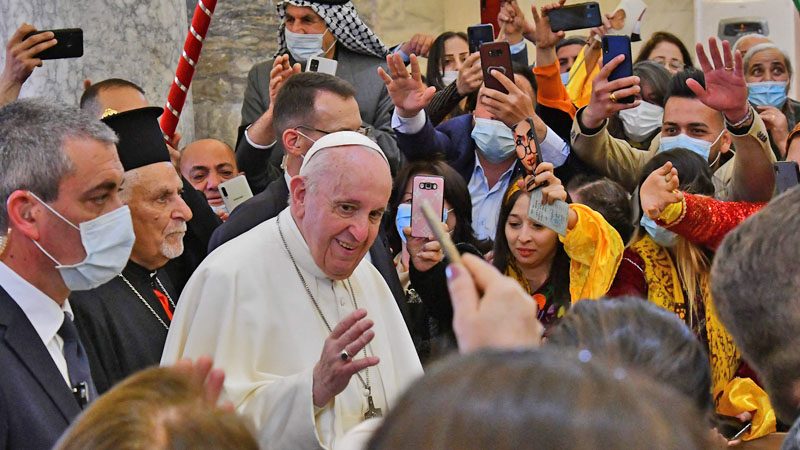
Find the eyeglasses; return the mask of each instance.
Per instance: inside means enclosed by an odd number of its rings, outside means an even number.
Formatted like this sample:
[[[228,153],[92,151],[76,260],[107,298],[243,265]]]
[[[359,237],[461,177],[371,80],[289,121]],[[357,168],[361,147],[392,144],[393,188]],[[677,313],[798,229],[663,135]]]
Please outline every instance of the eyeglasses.
[[[685,64],[675,59],[667,61],[665,57],[656,57],[651,60],[665,67],[665,68],[680,71],[685,67]]]
[[[311,126],[305,125],[299,125],[294,128],[303,128],[311,131],[315,131],[324,135],[327,135],[335,132],[342,131],[353,131],[368,137],[373,129],[367,126],[361,126],[356,130],[342,130],[328,131],[316,128]]]

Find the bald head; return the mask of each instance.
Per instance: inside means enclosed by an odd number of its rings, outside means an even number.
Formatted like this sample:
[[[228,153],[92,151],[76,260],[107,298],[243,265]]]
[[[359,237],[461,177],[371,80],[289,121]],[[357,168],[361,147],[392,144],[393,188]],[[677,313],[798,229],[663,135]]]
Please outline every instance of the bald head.
[[[743,56],[748,52],[749,49],[756,45],[764,43],[770,43],[771,41],[766,36],[756,33],[745,35],[737,39],[732,48],[732,52],[733,51],[739,50]]]
[[[316,264],[330,279],[339,280],[349,277],[358,265],[375,240],[391,191],[392,180],[388,164],[381,153],[367,146],[357,145],[342,145],[319,150],[307,160],[296,177],[292,178],[290,185],[291,197],[291,213],[298,226]]]

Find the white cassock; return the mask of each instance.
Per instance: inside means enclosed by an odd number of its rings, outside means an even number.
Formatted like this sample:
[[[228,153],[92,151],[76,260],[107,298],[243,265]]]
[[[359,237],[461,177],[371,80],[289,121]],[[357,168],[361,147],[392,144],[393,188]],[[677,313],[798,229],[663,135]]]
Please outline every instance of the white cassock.
[[[232,401],[240,413],[254,422],[262,449],[301,449],[332,448],[338,437],[363,420],[367,407],[363,386],[356,375],[352,377],[347,388],[324,408],[315,408],[312,399],[312,371],[321,355],[323,344],[329,333],[308,295],[280,238],[277,219],[273,218],[217,249],[202,262],[183,290],[168,335],[161,363],[168,366],[182,358],[213,357],[214,366],[225,370],[223,398]],[[380,359],[380,364],[360,373],[366,381],[368,371],[375,406],[386,414],[409,384],[423,373],[410,336],[388,286],[371,263],[363,259],[349,279],[358,306],[365,309],[374,324],[375,337],[366,350]],[[355,309],[346,281],[331,281],[316,264],[288,208],[279,214],[281,230],[307,284],[332,328]],[[365,356],[362,350],[356,358]]]

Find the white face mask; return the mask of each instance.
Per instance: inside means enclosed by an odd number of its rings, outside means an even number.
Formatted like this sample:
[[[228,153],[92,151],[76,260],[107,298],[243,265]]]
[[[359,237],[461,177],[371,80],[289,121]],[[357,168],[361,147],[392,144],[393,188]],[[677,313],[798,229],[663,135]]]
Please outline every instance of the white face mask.
[[[135,239],[130,211],[127,205],[121,207],[88,221],[80,223],[78,227],[68,220],[49,205],[32,193],[30,194],[56,216],[80,232],[82,244],[86,253],[85,259],[79,263],[68,265],[63,265],[41,247],[37,241],[32,241],[44,254],[54,262],[67,288],[73,291],[90,290],[106,283],[122,272],[128,261]]]
[[[327,30],[320,34],[309,34],[295,33],[286,28],[284,34],[287,48],[296,61],[307,61],[312,57],[328,52],[323,50],[323,40]]]
[[[662,126],[664,109],[661,107],[643,100],[639,106],[630,109],[619,111],[619,117],[621,120],[627,136],[637,142],[642,142],[648,138],[651,134]]]
[[[448,86],[457,80],[458,76],[458,71],[444,71],[442,75],[442,82],[444,86]]]
[[[677,148],[683,148],[691,151],[699,155],[708,161],[712,147],[719,141],[724,131],[723,130],[711,144],[704,140],[690,137],[684,134],[673,136],[661,137],[658,153]],[[714,166],[721,156],[721,152],[718,151],[714,161],[709,163],[709,166]]]

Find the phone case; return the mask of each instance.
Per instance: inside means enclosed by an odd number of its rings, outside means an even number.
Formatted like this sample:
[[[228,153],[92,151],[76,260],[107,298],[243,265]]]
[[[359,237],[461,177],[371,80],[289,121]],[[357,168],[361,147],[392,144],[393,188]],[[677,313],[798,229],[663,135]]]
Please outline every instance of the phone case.
[[[481,23],[493,25],[492,42],[497,36],[493,30],[499,30],[498,14],[500,13],[502,4],[505,0],[480,0],[480,11]],[[477,51],[478,46],[474,51]]]
[[[83,31],[79,28],[72,28],[70,29],[42,30],[30,33],[23,38],[26,39],[32,35],[50,31],[54,33],[54,37],[57,41],[56,45],[43,51],[36,55],[36,58],[45,60],[82,57],[84,52],[83,45]]]
[[[552,31],[565,31],[598,27],[602,25],[602,21],[599,4],[596,2],[583,3],[565,6],[558,9],[552,10],[547,14]]]
[[[800,184],[800,169],[796,161],[780,161],[773,164],[775,172],[776,194],[780,194]]]
[[[231,179],[219,184],[219,189],[225,206],[229,213],[233,211],[237,206],[254,196],[247,182],[244,173]]]
[[[467,32],[468,36],[469,52],[472,53],[479,51],[482,44],[492,42],[494,41],[494,31],[493,25],[489,23],[477,25],[468,27]]]
[[[429,237],[434,235],[429,226],[422,210],[422,205],[427,202],[440,218],[443,213],[444,191],[444,181],[443,177],[437,176],[415,176],[413,180],[411,221],[412,237]]]
[[[508,94],[507,89],[495,77],[490,74],[491,69],[497,70],[501,72],[510,79],[513,80],[513,73],[510,47],[508,42],[492,42],[483,44],[480,49],[481,62],[483,73],[485,87],[493,89]]]
[[[324,73],[335,76],[338,64],[338,61],[322,57],[316,56],[310,58],[307,62],[306,67],[306,71],[311,72],[315,72]]]
[[[605,35],[602,40],[603,64],[606,64],[620,54],[626,55],[624,61],[610,73],[608,80],[611,81],[631,76],[633,75],[633,67],[630,38],[628,36],[612,35]],[[631,103],[635,101],[635,96],[630,96],[622,98],[616,100],[621,103]]]

